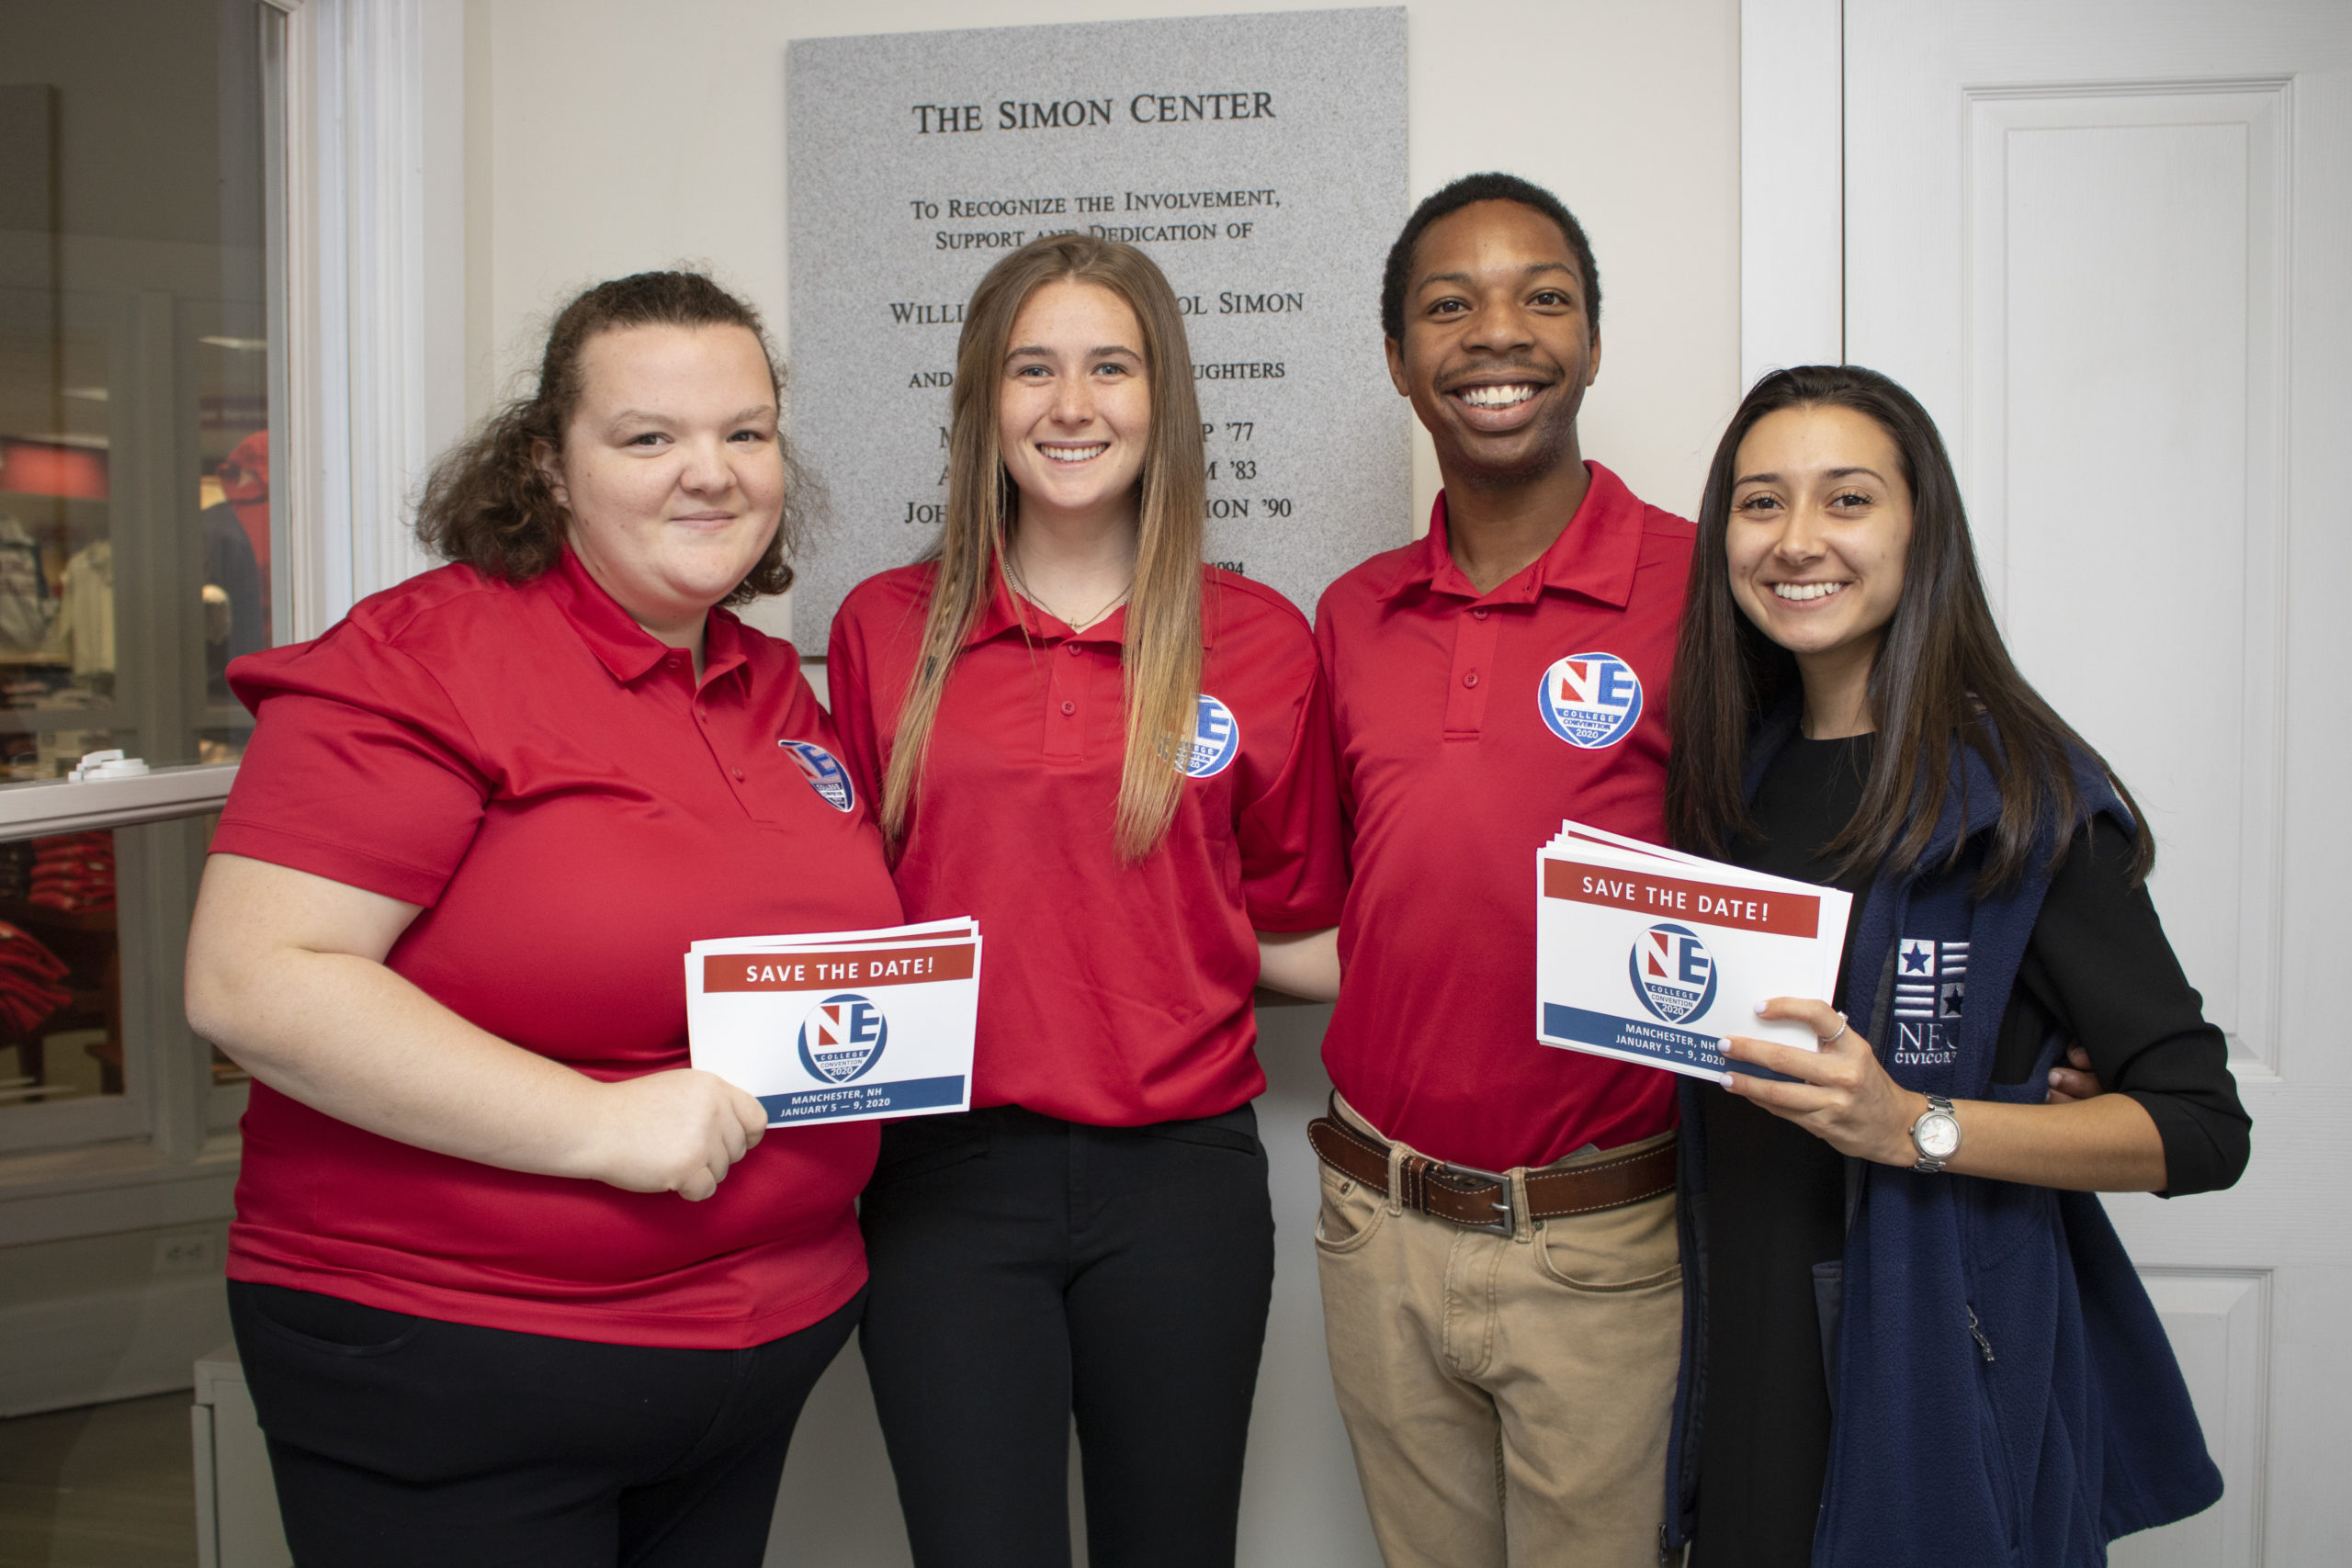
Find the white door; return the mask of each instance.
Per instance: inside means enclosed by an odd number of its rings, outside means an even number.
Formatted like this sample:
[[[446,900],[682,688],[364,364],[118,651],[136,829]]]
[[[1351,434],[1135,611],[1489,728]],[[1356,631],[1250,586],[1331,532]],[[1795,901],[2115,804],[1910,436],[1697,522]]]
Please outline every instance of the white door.
[[[2025,672],[2132,784],[2159,839],[2156,903],[2211,1014],[2228,1032],[2255,1128],[2253,1166],[2234,1191],[2170,1202],[2138,1195],[2109,1202],[2171,1333],[2229,1490],[2206,1516],[2120,1544],[2120,1564],[2314,1564],[2352,1560],[2352,1024],[2336,987],[2352,969],[2352,5],[2343,0],[1747,0],[1743,19],[1747,367],[1839,355],[1823,323],[1841,325],[1843,358],[1888,372],[1921,396],[1953,448],[1992,595]]]

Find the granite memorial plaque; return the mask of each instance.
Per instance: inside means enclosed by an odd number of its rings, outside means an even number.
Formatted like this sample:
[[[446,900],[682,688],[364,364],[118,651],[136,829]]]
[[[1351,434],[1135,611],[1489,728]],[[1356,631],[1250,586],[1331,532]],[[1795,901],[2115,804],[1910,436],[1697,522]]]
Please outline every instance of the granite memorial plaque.
[[[889,34],[794,41],[787,54],[791,430],[801,456],[831,491],[831,517],[804,551],[792,622],[802,649],[820,653],[840,600],[863,577],[920,558],[935,542],[945,500],[945,424],[965,300],[998,257],[1045,232],[1078,230],[1136,244],[1159,263],[1182,303],[1207,446],[1207,558],[1278,588],[1307,613],[1333,576],[1410,537],[1409,410],[1385,376],[1378,314],[1380,266],[1407,210],[1405,13],[1392,7]]]

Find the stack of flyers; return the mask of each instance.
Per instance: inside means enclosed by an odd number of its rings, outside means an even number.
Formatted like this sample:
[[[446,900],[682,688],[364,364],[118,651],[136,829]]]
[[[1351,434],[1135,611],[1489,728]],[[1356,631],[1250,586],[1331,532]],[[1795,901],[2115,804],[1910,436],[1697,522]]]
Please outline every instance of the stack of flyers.
[[[962,1111],[969,1107],[981,943],[976,921],[966,918],[876,930],[695,942],[684,958],[691,1061],[760,1099],[771,1127]]]
[[[1803,1048],[1818,1048],[1817,1035],[1801,1021],[1758,1020],[1754,1007],[1774,997],[1828,998],[1834,991],[1851,899],[1845,892],[1689,855],[1566,821],[1559,834],[1539,852],[1537,868],[1537,1034],[1546,1043],[1720,1081],[1726,1072],[1719,1041],[1735,1033]]]

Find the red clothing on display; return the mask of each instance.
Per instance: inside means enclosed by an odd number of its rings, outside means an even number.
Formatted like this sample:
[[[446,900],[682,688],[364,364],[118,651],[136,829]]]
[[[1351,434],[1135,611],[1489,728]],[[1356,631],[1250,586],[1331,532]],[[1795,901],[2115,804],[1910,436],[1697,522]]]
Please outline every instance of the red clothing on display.
[[[0,1034],[28,1035],[34,1028],[75,999],[61,983],[70,975],[69,966],[29,933],[0,920]]]
[[[1318,604],[1317,636],[1331,701],[1342,804],[1351,822],[1354,876],[1338,941],[1346,979],[1323,1048],[1328,1071],[1349,1103],[1389,1136],[1437,1158],[1492,1171],[1548,1164],[1588,1145],[1614,1148],[1674,1126],[1673,1075],[1541,1044],[1535,1037],[1534,857],[1566,817],[1654,842],[1664,842],[1668,686],[1694,531],[1690,524],[1639,502],[1610,470],[1590,463],[1588,495],[1555,543],[1522,572],[1482,596],[1449,555],[1444,496],[1422,541],[1373,558],[1334,582]]]
[[[34,840],[27,902],[67,913],[105,912],[116,908],[116,875],[112,832],[103,829]]]
[[[511,586],[451,565],[368,598],[316,641],[259,652],[232,664],[231,682],[260,720],[211,846],[424,906],[385,962],[459,1015],[503,1039],[606,1081],[688,1065],[683,956],[694,939],[894,925],[901,916],[866,805],[786,743],[839,753],[790,646],[711,613],[704,675],[638,626],[570,554],[537,581]],[[359,1131],[256,1083],[247,1110],[229,1277],[327,1293],[370,1305],[503,1329],[639,1346],[737,1349],[800,1330],[842,1306],[865,1280],[853,1206],[878,1145],[873,1122],[770,1130],[705,1202],[492,1168]]]
[[[1275,591],[1216,569],[1204,569],[1203,697],[1191,774],[1168,837],[1138,865],[1121,863],[1113,818],[1124,757],[1123,609],[1081,634],[999,589],[966,645],[942,699],[896,876],[910,920],[972,914],[985,936],[973,1107],[1012,1103],[1069,1122],[1117,1127],[1224,1114],[1262,1091],[1251,1003],[1259,965],[1253,931],[1319,930],[1337,921],[1345,881],[1312,634],[1302,615]],[[828,659],[833,714],[859,787],[876,801],[920,643],[933,568],[920,566],[881,573],[853,591],[835,620]]]

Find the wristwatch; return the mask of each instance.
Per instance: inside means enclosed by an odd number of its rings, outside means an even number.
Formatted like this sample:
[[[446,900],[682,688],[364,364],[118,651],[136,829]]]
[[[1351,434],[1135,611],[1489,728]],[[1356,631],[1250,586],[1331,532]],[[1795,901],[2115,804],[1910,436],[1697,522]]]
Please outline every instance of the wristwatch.
[[[1962,1132],[1950,1098],[1928,1093],[1928,1109],[1917,1119],[1910,1128],[1910,1137],[1918,1156],[1913,1169],[1930,1174],[1939,1173],[1961,1148]]]

